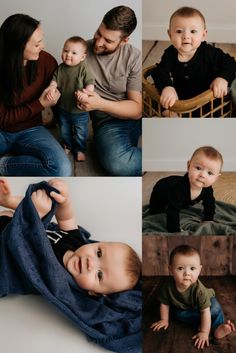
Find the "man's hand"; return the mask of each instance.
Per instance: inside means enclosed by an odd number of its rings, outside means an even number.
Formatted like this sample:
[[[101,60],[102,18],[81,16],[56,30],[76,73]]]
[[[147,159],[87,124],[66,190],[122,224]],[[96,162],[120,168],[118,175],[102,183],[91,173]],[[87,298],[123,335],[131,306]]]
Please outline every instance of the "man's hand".
[[[158,331],[162,328],[164,328],[165,331],[168,328],[169,324],[170,323],[166,320],[159,320],[158,322],[154,322],[150,327],[153,331]]]
[[[209,335],[208,333],[199,331],[199,332],[191,338],[194,340],[195,340],[194,345],[197,349],[203,349],[205,345],[208,346],[209,346]]]
[[[162,91],[160,99],[160,104],[166,109],[170,108],[171,107],[175,104],[176,100],[178,100],[178,96],[176,90],[171,86],[166,86]]]
[[[217,98],[221,98],[227,94],[228,90],[228,82],[224,78],[218,77],[212,81],[210,88],[213,90],[214,97]]]
[[[77,99],[77,106],[80,107],[78,108],[86,111],[97,110],[103,110],[102,107],[103,98],[102,98],[95,92],[88,91],[85,89],[83,89],[83,90],[80,94],[78,90],[75,94]]]
[[[51,210],[52,205],[52,201],[48,195],[47,194],[45,190],[40,189],[32,193],[31,198],[34,205],[41,219]]]

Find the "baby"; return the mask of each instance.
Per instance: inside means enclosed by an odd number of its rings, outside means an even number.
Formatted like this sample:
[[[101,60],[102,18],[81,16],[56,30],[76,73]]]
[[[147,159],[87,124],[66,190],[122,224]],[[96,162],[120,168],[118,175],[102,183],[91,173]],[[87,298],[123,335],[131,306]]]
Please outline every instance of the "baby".
[[[86,93],[81,92],[84,88],[88,91],[93,91],[95,80],[84,61],[86,57],[87,49],[87,43],[83,38],[75,36],[66,40],[62,52],[61,56],[63,63],[61,63],[54,74],[53,79],[50,84],[47,95],[48,99],[53,99],[56,87],[62,93],[58,103],[59,107],[59,122],[61,129],[61,133],[64,143],[64,148],[66,153],[72,151],[76,153],[77,159],[79,161],[84,161],[86,158],[85,154],[88,134],[89,113],[81,110],[77,106],[76,95],[79,91],[81,96],[82,95],[86,96]]]
[[[137,254],[131,247],[124,243],[116,242],[97,242],[86,244],[83,240],[83,235],[88,233],[81,227],[78,228],[70,198],[67,184],[63,180],[53,179],[48,182],[61,193],[51,192],[50,196],[58,202],[58,207],[55,215],[60,229],[56,231],[46,230],[48,238],[56,256],[61,265],[70,273],[79,287],[87,291],[89,295],[105,295],[132,289],[138,281],[141,273],[141,262]],[[6,179],[0,179],[0,205],[7,208],[14,210],[22,200],[22,196],[12,196],[9,183]],[[46,194],[45,190],[39,189],[32,194],[32,201],[41,219],[50,211],[52,204],[51,198]],[[8,210],[0,212],[0,233],[11,220],[14,216],[13,212]]]
[[[168,232],[177,232],[181,231],[180,226],[179,213],[181,209],[186,208],[199,202],[202,201],[203,207],[204,221],[213,221],[215,210],[215,199],[213,195],[213,190],[212,186],[216,181],[220,175],[223,163],[222,155],[214,148],[210,146],[204,146],[195,150],[190,160],[187,164],[187,173],[183,176],[170,176],[159,180],[155,185],[151,194],[149,208],[150,214],[166,213],[167,217],[167,228]]]
[[[189,325],[193,325],[199,331],[191,338],[195,341],[193,345],[199,349],[203,349],[205,345],[209,347],[209,334],[212,333],[216,339],[220,339],[235,331],[234,325],[229,319],[225,324],[224,319],[224,315],[221,307],[215,296],[215,291],[211,288],[206,288],[198,278],[202,267],[199,254],[197,250],[187,245],[180,245],[173,250],[170,255],[169,265],[169,269],[172,276],[168,280],[162,287],[159,294],[160,306],[160,320],[151,324],[152,331],[158,331],[162,328],[167,329],[169,325],[169,316],[170,306],[173,311],[174,316],[179,320]]]
[[[155,85],[161,94],[160,101],[161,105],[167,110],[163,112],[163,116],[169,115],[168,108],[172,107],[177,99],[189,99],[211,88],[215,97],[218,98],[225,96],[231,83],[235,77],[236,65],[234,58],[215,47],[205,42],[207,32],[205,18],[199,10],[188,7],[182,7],[173,13],[170,19],[168,32],[172,45],[166,49],[162,57],[161,61],[154,70],[152,75]]]

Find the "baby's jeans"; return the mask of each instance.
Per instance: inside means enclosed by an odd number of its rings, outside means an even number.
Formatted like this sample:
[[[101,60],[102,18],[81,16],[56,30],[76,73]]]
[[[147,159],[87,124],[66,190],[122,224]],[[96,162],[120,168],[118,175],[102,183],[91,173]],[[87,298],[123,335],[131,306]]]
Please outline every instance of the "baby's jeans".
[[[85,153],[88,135],[89,114],[88,112],[74,113],[67,112],[60,108],[59,111],[59,122],[61,130],[61,135],[64,142],[67,148],[72,151],[76,153],[80,151]]]
[[[173,309],[173,313],[176,319],[180,321],[188,324],[193,326],[198,329],[200,325],[200,311],[196,309],[189,309],[185,310],[174,307]],[[220,324],[224,323],[224,315],[221,306],[215,297],[212,297],[211,300],[210,313],[211,311],[211,330],[214,331]]]

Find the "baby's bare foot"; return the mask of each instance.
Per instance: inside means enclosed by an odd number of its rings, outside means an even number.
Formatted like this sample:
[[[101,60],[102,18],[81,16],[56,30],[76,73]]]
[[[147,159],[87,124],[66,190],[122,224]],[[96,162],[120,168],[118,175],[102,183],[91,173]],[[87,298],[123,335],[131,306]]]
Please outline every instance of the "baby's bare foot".
[[[86,157],[84,153],[80,151],[78,152],[77,153],[77,161],[85,161],[86,159]]]
[[[67,155],[72,151],[66,146],[64,146],[64,151],[66,155],[67,153]]]
[[[228,335],[234,331],[235,331],[235,327],[233,323],[229,320],[227,320],[227,322],[218,326],[214,333],[215,338],[218,339],[224,338],[224,337]]]

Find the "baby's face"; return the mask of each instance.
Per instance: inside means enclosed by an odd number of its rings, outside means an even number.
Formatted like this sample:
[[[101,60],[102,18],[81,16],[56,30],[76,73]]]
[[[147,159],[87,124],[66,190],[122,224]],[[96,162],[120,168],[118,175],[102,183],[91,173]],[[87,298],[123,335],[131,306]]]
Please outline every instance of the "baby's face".
[[[75,43],[70,41],[66,41],[63,48],[61,56],[63,63],[64,63],[69,66],[73,66],[77,65],[82,61],[85,59],[86,55],[84,46],[80,43]]]
[[[207,32],[204,26],[203,20],[198,16],[196,16],[185,18],[187,17],[174,16],[174,18],[172,19],[168,33],[172,43],[179,53],[183,55],[194,55],[198,47],[200,46],[201,42],[205,40],[206,34]]]
[[[65,267],[72,276],[79,286],[81,288],[89,291],[89,294],[108,294],[130,289],[130,281],[126,272],[125,258],[128,250],[124,244],[112,242],[100,242],[98,243],[86,244],[74,251],[69,251],[70,256],[64,256],[63,261]]]
[[[200,259],[198,254],[188,255],[176,254],[173,261],[172,265],[170,267],[170,271],[173,276],[175,280],[177,289],[181,292],[182,292],[188,289],[192,284],[196,282],[199,276],[202,267],[200,263]]]
[[[199,189],[208,187],[214,184],[218,177],[219,177],[221,168],[221,161],[217,159],[218,160],[215,160],[211,159],[204,155],[205,154],[201,152],[194,156],[188,163],[188,174],[190,185],[192,189]]]

